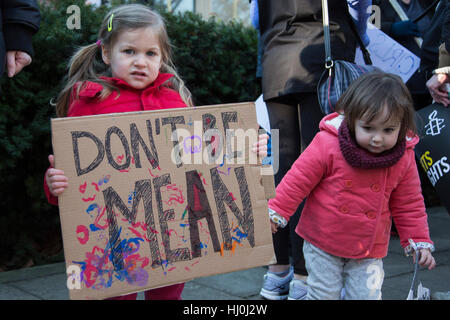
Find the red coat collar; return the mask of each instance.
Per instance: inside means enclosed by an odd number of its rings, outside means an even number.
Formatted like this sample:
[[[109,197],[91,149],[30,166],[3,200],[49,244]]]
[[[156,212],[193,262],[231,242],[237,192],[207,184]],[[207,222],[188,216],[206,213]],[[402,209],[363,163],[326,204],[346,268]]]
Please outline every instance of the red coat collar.
[[[82,88],[79,93],[79,97],[90,98],[94,97],[103,90],[103,86],[100,83],[92,81],[86,81],[82,83]],[[153,90],[160,87],[162,85],[168,80],[174,76],[169,73],[159,73],[159,74],[155,81],[150,85],[142,91]],[[118,78],[101,76],[100,78],[120,88],[124,88],[130,90],[140,91],[133,88],[126,82]]]
[[[158,88],[168,80],[174,76],[173,74],[167,73],[159,73],[158,76],[153,83],[143,90],[149,90],[153,89]],[[136,90],[129,85],[129,84],[121,79],[113,77],[109,77],[101,76],[100,78],[109,82],[114,85],[118,86],[119,87],[123,87],[134,90]]]

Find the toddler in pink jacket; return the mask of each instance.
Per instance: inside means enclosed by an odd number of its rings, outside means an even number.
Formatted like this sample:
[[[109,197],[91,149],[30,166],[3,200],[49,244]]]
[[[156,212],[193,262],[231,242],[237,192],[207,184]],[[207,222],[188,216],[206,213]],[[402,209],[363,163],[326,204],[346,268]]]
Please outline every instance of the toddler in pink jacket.
[[[345,299],[381,299],[381,288],[384,276],[382,259],[387,253],[392,219],[393,218],[406,254],[412,253],[410,240],[415,242],[420,251],[419,264],[432,269],[436,264],[431,252],[435,249],[430,239],[426,213],[413,149],[419,140],[415,133],[414,110],[410,93],[400,78],[391,74],[378,72],[364,75],[352,84],[339,100],[336,109],[343,113],[333,113],[323,118],[320,124],[320,131],[309,146],[296,161],[276,189],[276,197],[268,201],[273,233],[280,226],[284,226],[303,199],[307,198],[296,232],[305,240],[303,249],[308,273],[308,290],[307,299],[339,299],[341,290],[345,288]]]

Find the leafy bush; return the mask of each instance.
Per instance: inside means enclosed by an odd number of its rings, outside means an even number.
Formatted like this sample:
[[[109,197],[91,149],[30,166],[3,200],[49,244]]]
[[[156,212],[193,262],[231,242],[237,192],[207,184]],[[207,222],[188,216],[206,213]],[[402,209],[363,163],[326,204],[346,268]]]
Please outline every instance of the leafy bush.
[[[258,93],[259,89],[255,82],[257,37],[254,30],[245,27],[239,23],[219,23],[212,19],[206,22],[191,12],[187,12],[181,16],[169,14],[165,15],[168,27],[168,33],[174,47],[174,62],[192,92],[197,105],[202,105],[254,100]]]
[[[34,62],[13,79],[1,78],[0,111],[0,201],[2,210],[0,217],[0,271],[17,268],[27,265],[46,263],[63,260],[58,209],[47,204],[43,191],[43,175],[48,166],[47,156],[51,153],[50,118],[56,115],[49,101],[56,96],[61,87],[68,60],[76,47],[95,42],[99,26],[107,8],[94,9],[84,5],[84,0],[59,0],[41,6],[42,21],[40,30],[33,38],[35,53]],[[193,13],[174,14],[161,12],[167,22],[168,32],[174,47],[174,62],[192,93],[196,105],[204,105],[255,100],[260,90],[255,77],[257,37],[255,31],[239,23],[221,23],[213,20],[205,21]],[[70,15],[66,10],[73,3],[81,8],[81,29],[68,30],[66,23]]]

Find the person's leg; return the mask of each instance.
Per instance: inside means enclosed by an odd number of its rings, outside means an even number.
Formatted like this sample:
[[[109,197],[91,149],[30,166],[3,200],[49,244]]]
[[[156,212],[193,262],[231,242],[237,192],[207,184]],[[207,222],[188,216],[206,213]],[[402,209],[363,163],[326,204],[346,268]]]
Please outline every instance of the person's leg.
[[[304,93],[295,95],[299,105],[300,136],[300,153],[309,145],[319,130],[319,125],[320,121],[324,116],[320,110],[317,95],[316,93]],[[298,223],[304,204],[304,202],[302,202],[295,215],[291,218],[292,224],[291,240],[294,263],[294,272],[297,279],[306,280],[307,273],[305,265],[305,261],[302,253],[303,251],[303,239],[295,233],[295,227]]]
[[[345,300],[381,300],[382,295],[381,293],[381,289],[384,277],[383,263],[381,259],[348,259],[344,266],[344,276]]]
[[[266,102],[270,123],[272,135],[278,130],[278,151],[275,147],[272,151],[273,155],[278,161],[277,165],[278,169],[274,177],[276,187],[280,182],[300,154],[300,134],[298,110],[296,99],[287,97],[283,97]],[[276,265],[270,266],[269,270],[285,271],[289,269],[290,263],[291,240],[295,239],[296,233],[292,234],[292,230],[294,230],[298,222],[299,210],[297,210],[286,228],[281,229],[273,235],[274,248],[277,262]],[[283,266],[281,270],[278,266]]]
[[[303,93],[296,95],[300,115],[299,119],[300,136],[300,150],[303,151],[310,143],[319,129],[319,123],[323,116],[320,110],[316,93]],[[295,229],[301,214],[305,202],[302,202],[294,216],[291,219],[291,238],[292,254],[294,269],[294,279],[291,284],[289,299],[302,299],[306,298],[306,282],[308,274],[305,265],[305,260],[303,254],[303,239],[295,233]]]
[[[171,285],[145,291],[145,300],[181,300],[181,295],[184,288],[185,283],[178,283],[180,284]]]
[[[306,297],[307,300],[338,300],[343,286],[343,271],[344,259],[333,255],[329,254],[308,242],[304,241],[303,251],[306,263],[306,267],[308,272],[308,276],[307,281],[308,289]]]
[[[297,95],[300,110],[301,136],[301,150],[303,151],[311,142],[315,136],[319,131],[319,126],[320,122],[325,115],[321,112],[318,100],[317,93],[302,93]]]
[[[307,281],[308,273],[306,269],[305,263],[305,259],[303,253],[303,248],[304,240],[296,233],[295,229],[297,225],[304,205],[304,200],[299,206],[295,214],[291,217],[289,226],[290,230],[290,237],[291,253],[292,261],[294,272],[294,278],[291,280],[289,290],[288,300],[302,300],[306,299],[307,287]]]
[[[290,237],[291,251],[292,261],[294,269],[294,278],[300,280],[306,281],[306,278],[308,274],[305,265],[305,260],[303,254],[303,239],[297,234],[295,230],[299,220],[302,210],[304,206],[304,200],[299,206],[295,214],[291,217],[289,226],[290,230]]]
[[[300,153],[300,143],[298,113],[297,103],[294,99],[285,97],[266,102],[270,122],[272,137],[278,134],[278,145],[272,144],[272,153],[274,161],[275,177],[275,185],[278,185],[286,173],[291,167],[292,163],[297,159]],[[290,259],[292,244],[292,232],[295,228],[298,220],[298,213],[296,213],[289,223],[287,227],[280,229],[277,233],[273,234],[273,240],[275,255],[275,264],[268,266],[269,272],[265,275],[263,287],[260,294],[267,299],[286,299],[289,291],[289,284],[293,276],[293,272]],[[294,231],[294,236],[298,236]]]
[[[130,294],[119,296],[108,298],[105,300],[136,300],[137,298],[137,293],[134,293]]]

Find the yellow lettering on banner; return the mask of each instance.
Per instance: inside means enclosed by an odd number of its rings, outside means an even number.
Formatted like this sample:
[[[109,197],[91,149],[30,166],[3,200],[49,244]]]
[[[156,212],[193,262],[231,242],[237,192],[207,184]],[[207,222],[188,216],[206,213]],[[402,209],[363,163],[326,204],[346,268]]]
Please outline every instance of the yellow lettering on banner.
[[[433,164],[433,160],[432,159],[429,155],[430,155],[430,151],[426,151],[420,158],[420,162],[425,172],[426,171],[427,171],[429,167]]]

